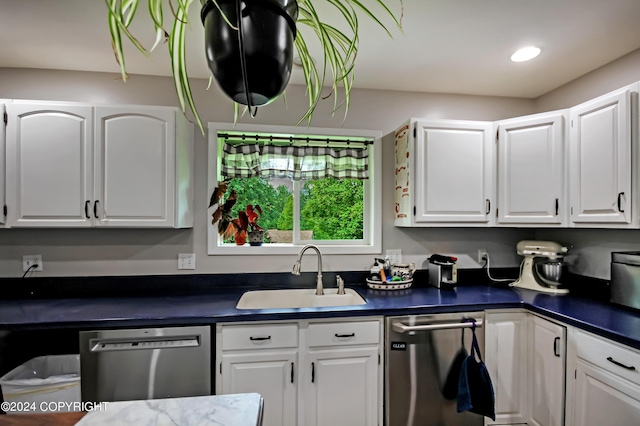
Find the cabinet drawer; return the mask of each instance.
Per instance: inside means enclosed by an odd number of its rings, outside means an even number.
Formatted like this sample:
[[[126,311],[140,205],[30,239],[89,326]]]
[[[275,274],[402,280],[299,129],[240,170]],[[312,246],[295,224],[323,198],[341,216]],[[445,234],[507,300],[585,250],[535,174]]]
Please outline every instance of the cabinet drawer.
[[[376,321],[364,321],[360,322],[321,323],[314,324],[310,324],[308,330],[308,347],[327,346],[352,345],[369,344],[378,344],[380,339],[380,324]]]
[[[578,331],[576,340],[577,346],[577,355],[581,358],[637,384],[640,384],[640,353],[623,347],[603,339]]]
[[[239,325],[227,326],[222,326],[222,350],[268,349],[273,348],[296,348],[298,345],[298,329],[297,324],[290,324]]]

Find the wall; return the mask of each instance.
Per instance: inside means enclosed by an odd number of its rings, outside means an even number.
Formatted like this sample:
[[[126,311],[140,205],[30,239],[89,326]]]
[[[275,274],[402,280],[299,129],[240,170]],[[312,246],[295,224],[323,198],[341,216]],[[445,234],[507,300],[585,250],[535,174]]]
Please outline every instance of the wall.
[[[207,256],[206,251],[207,155],[207,145],[203,136],[196,131],[195,175],[196,207],[195,227],[189,230],[21,229],[0,230],[0,277],[22,276],[21,256],[27,254],[42,254],[44,267],[41,276],[81,276],[171,274],[191,272],[177,270],[177,253],[196,253],[196,273],[237,272],[290,272],[294,259],[290,256]],[[494,266],[518,266],[520,259],[515,253],[515,243],[524,238],[532,238],[534,230],[502,229],[398,229],[393,226],[393,140],[388,134],[409,117],[493,120],[534,112],[534,101],[522,99],[364,90],[355,90],[352,94],[352,103],[344,128],[380,130],[388,135],[383,141],[383,250],[401,247],[405,259],[423,265],[429,254],[436,252],[455,254],[461,257],[460,267],[476,267],[477,248],[488,248]],[[171,78],[133,75],[125,85],[116,74],[20,69],[0,69],[0,96],[9,99],[33,99],[128,104],[176,105],[175,93]],[[242,118],[240,122],[269,124],[294,125],[307,105],[302,86],[287,88],[287,108],[281,100],[259,110],[256,119]],[[206,91],[206,80],[193,80],[192,85],[203,121],[233,122],[233,107],[215,87]],[[372,255],[324,256],[325,270],[368,270],[374,260]],[[328,99],[316,112],[312,125],[316,127],[342,127],[342,114],[331,117],[332,99]],[[303,263],[303,271],[315,268],[312,256]]]

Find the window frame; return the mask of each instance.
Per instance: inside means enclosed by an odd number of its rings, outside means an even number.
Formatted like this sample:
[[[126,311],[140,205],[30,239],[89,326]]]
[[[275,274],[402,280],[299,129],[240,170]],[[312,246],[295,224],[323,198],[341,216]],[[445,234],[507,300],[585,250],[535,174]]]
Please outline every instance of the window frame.
[[[260,246],[248,246],[223,245],[217,231],[217,227],[211,225],[211,216],[216,206],[207,208],[207,255],[286,255],[297,254],[305,244],[316,244],[324,254],[373,254],[380,253],[382,248],[382,167],[381,143],[382,132],[369,130],[322,128],[269,125],[236,124],[208,122],[208,140],[207,193],[205,197],[208,201],[210,195],[218,184],[221,159],[219,152],[221,152],[217,136],[219,132],[248,132],[298,134],[321,136],[342,136],[363,137],[375,139],[373,145],[369,145],[369,177],[364,196],[364,221],[363,232],[368,238],[368,243],[355,242],[348,240],[299,240],[294,232],[293,244],[264,244]],[[294,205],[294,221],[300,221],[300,205],[297,201]],[[294,182],[294,186],[300,187],[300,182]]]

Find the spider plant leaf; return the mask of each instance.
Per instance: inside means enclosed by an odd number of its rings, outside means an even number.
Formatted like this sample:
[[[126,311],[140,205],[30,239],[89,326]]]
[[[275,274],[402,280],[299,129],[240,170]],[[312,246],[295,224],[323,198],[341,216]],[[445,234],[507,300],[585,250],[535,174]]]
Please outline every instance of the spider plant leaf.
[[[105,0],[109,10],[110,29],[112,24],[111,21],[113,20],[117,26],[120,32],[121,30],[138,50],[146,56],[148,56],[148,52],[142,45],[129,31],[124,21],[123,12],[121,8],[119,8],[120,4],[117,0]],[[112,41],[113,39],[113,31],[112,33]]]
[[[169,47],[174,84],[181,110],[185,113],[187,103],[193,113],[197,123],[204,136],[204,128],[193,99],[187,72],[186,63],[185,38],[185,30],[188,23],[188,8],[192,0],[179,0],[172,29],[169,38],[170,40]]]
[[[135,15],[138,5],[138,0],[123,0],[121,8],[124,19],[123,21],[125,26],[128,27],[131,23]]]
[[[112,46],[117,62],[120,66],[123,81],[127,81],[127,77],[121,36],[115,13],[115,8],[113,8],[111,4],[108,3],[109,9],[108,21],[112,42]],[[110,0],[115,4],[118,0]]]
[[[156,39],[153,45],[150,50],[150,52],[154,50],[160,43],[165,37],[166,32],[163,27],[163,13],[162,0],[149,0],[148,3],[149,12],[154,24],[156,31]]]
[[[231,23],[226,14],[223,12],[218,3],[217,0],[211,0],[212,2],[216,7],[220,13],[223,19],[227,24],[231,28],[236,31],[240,30],[239,29],[238,27]]]
[[[186,109],[185,98],[203,135],[205,134],[204,127],[193,98],[187,71],[186,62],[186,52],[185,33],[188,22],[188,8],[193,0],[179,0],[172,34],[174,37],[171,50],[172,66],[174,77],[174,81],[183,113]],[[179,74],[176,81],[176,73]]]
[[[355,5],[362,11],[371,19],[379,25],[389,36],[389,37],[393,38],[392,34],[382,22],[365,6],[361,2],[357,0],[345,0]],[[376,0],[377,3],[383,6],[383,7],[387,12],[393,19],[396,24],[401,27],[399,23],[393,14],[384,3],[380,0]]]

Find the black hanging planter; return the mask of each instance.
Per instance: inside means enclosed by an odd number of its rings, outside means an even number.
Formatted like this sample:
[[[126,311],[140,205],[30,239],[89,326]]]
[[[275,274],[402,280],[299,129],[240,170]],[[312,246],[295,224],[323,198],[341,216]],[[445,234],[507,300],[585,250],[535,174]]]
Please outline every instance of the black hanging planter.
[[[208,0],[202,6],[201,16],[205,30],[205,47],[208,64],[214,78],[223,92],[237,103],[253,107],[267,104],[279,96],[284,90],[290,78],[291,73],[298,8],[296,0],[217,0],[217,4],[233,25],[237,24],[238,30],[231,28],[212,1]],[[239,10],[242,19],[237,20]]]

